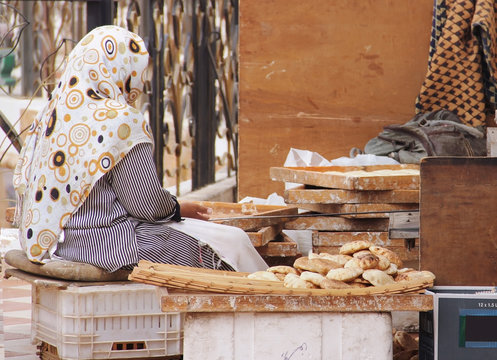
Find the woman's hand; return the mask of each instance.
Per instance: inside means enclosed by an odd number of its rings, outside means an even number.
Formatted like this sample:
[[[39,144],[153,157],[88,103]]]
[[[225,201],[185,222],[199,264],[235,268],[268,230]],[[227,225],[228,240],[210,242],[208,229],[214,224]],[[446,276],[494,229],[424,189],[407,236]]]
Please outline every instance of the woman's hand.
[[[180,205],[180,209],[181,215],[182,217],[186,217],[193,218],[201,220],[208,220],[209,218],[209,214],[211,214],[212,213],[212,209],[195,203],[189,202],[181,202]]]

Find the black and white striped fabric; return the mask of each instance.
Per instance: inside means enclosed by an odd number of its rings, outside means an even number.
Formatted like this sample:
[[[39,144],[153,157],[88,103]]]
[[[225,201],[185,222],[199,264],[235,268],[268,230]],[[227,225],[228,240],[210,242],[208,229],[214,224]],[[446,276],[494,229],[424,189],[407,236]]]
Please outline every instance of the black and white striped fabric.
[[[111,272],[123,268],[130,269],[142,259],[154,262],[215,269],[234,270],[231,266],[220,260],[217,254],[208,246],[194,238],[168,226],[168,221],[180,221],[179,205],[174,196],[162,188],[158,180],[153,160],[152,147],[148,142],[137,145],[108,173],[97,182],[86,200],[65,226],[63,242],[58,243],[55,256],[71,261],[88,263],[102,268]]]

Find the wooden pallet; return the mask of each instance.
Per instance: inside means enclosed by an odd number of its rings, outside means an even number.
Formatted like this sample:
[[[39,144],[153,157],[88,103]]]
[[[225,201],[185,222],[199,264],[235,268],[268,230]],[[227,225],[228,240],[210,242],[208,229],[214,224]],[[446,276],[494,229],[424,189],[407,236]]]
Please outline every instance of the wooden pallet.
[[[389,211],[408,210],[418,210],[420,206],[416,203],[410,204],[326,204],[316,203],[314,204],[300,204],[298,205],[301,209],[324,214],[343,214],[342,217],[349,218],[389,218],[390,214]]]
[[[303,185],[302,187],[286,190],[284,194],[285,202],[289,204],[301,205],[302,204],[386,204],[409,203],[419,203],[419,190],[371,190],[367,191],[357,190],[332,189],[308,187]]]
[[[367,166],[353,167],[355,166],[306,167],[272,167],[270,170],[270,176],[272,180],[296,183],[334,189],[363,190],[414,190],[419,189],[419,165],[402,165],[387,165]]]
[[[304,217],[290,220],[285,223],[285,229],[298,230],[311,230],[334,231],[388,231],[389,219],[352,219],[336,216],[317,216],[315,217]]]

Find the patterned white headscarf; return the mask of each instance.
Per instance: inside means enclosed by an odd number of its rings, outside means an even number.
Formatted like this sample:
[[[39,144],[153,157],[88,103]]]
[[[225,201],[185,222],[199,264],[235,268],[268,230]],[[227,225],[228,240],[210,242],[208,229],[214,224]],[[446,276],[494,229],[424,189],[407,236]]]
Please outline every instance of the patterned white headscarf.
[[[14,174],[14,187],[18,195],[17,216],[21,244],[31,262],[45,263],[58,240],[64,226],[73,213],[82,205],[96,182],[127,154],[134,145],[145,142],[152,143],[152,138],[148,123],[140,112],[130,105],[135,101],[142,91],[144,85],[149,56],[143,41],[139,36],[117,26],[103,26],[93,30],[82,39],[69,55],[66,67],[56,88],[52,93],[47,104],[31,125]]]

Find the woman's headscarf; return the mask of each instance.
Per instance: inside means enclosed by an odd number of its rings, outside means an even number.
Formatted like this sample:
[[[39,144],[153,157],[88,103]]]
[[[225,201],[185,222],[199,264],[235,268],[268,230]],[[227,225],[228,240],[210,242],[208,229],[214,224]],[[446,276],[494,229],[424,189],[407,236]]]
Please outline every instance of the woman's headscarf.
[[[37,116],[30,128],[14,174],[14,187],[18,195],[17,221],[19,226],[21,244],[29,259],[35,262],[46,262],[60,237],[63,227],[88,196],[95,183],[124,157],[135,144],[152,141],[149,126],[142,114],[131,105],[141,93],[144,85],[149,56],[143,41],[139,36],[117,26],[104,26],[95,29],[86,35],[69,54],[66,67],[56,88],[52,93],[47,104]]]

